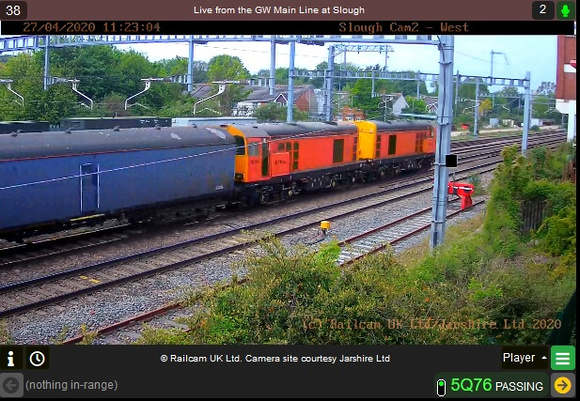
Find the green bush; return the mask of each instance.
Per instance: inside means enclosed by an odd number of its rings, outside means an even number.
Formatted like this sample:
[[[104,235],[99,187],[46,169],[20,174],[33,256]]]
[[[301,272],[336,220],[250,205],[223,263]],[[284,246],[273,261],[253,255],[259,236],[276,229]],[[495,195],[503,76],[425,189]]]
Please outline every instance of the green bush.
[[[560,163],[551,159],[564,157],[566,152],[538,152],[534,158],[523,158],[514,146],[503,150],[504,162],[496,169],[482,230],[466,232],[457,241],[444,243],[427,256],[405,266],[398,262],[391,251],[371,255],[346,267],[340,267],[335,263],[340,250],[336,242],[327,243],[314,253],[304,247],[288,249],[272,236],[260,241],[260,250],[253,252],[238,266],[248,273],[243,284],[234,279],[227,286],[211,288],[190,298],[198,311],[186,322],[192,330],[176,335],[151,329],[146,332],[144,342],[150,344],[505,344],[544,344],[551,331],[532,326],[538,319],[555,319],[575,289],[576,263],[575,186],[546,177],[556,177]],[[548,217],[534,235],[536,247],[520,234],[522,203],[531,198],[546,201]]]

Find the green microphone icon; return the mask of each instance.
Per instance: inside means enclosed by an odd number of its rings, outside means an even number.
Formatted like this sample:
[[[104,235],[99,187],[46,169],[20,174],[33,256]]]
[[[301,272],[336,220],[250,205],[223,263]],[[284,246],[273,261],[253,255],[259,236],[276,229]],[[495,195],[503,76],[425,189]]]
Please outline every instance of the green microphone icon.
[[[557,18],[561,20],[574,20],[575,18],[575,2],[571,1],[558,1],[557,6]]]

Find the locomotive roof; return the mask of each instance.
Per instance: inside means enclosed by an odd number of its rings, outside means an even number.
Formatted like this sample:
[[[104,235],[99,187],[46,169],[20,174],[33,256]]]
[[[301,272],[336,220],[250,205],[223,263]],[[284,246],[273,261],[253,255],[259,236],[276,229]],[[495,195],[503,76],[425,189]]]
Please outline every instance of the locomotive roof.
[[[197,147],[213,146],[235,144],[235,139],[223,129],[218,127],[200,127],[184,126],[182,127],[165,127],[114,129],[83,131],[61,131],[34,133],[19,133],[15,135],[0,135],[0,160],[82,154],[165,148]]]
[[[256,125],[236,125],[236,128],[244,134],[246,138],[267,137],[299,137],[325,135],[352,133],[356,132],[357,128],[353,125],[337,125],[333,123],[315,122],[298,122],[296,123],[267,123]]]
[[[425,121],[392,121],[388,122],[376,121],[369,121],[377,125],[377,131],[400,131],[405,130],[428,129],[432,124]]]

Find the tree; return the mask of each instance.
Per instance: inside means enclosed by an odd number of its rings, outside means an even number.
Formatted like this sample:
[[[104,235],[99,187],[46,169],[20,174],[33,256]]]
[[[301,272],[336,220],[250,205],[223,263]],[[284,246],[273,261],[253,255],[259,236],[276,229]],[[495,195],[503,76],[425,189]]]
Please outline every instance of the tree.
[[[401,93],[406,96],[416,96],[417,90],[417,81],[409,80],[392,80],[393,93]],[[419,81],[419,94],[428,95],[427,85],[425,81]],[[415,72],[411,71],[397,71],[395,72],[409,74],[410,76],[414,76]]]
[[[408,105],[410,105],[408,107],[403,109],[402,112],[405,113],[424,114],[428,113],[427,105],[426,104],[424,100],[418,100],[414,97],[408,96],[406,96],[406,100]]]
[[[501,118],[518,118],[518,115],[521,114],[521,105],[524,105],[523,94],[519,92],[518,87],[508,86],[494,93],[496,95],[494,99],[494,111],[496,115]]]
[[[289,68],[280,67],[275,69],[275,77],[274,77],[276,85],[287,85],[289,81]],[[256,74],[251,77],[256,78],[264,78],[269,79],[270,75],[270,69],[260,69]],[[308,84],[311,78],[307,77],[301,77],[295,76],[293,80],[294,85],[301,85]],[[299,74],[303,70],[299,69],[295,69],[295,74]],[[268,81],[265,81],[264,84],[266,86]]]
[[[188,59],[184,57],[176,57],[172,59],[164,59],[155,63],[158,67],[160,76],[166,77],[168,76],[188,74]],[[202,83],[207,82],[207,75],[208,63],[204,61],[193,61],[193,83]]]
[[[310,80],[310,84],[311,84],[316,88],[320,89],[324,87],[325,83],[324,82],[324,78],[322,77],[313,78]],[[326,71],[327,67],[328,69],[328,64],[325,60],[316,66],[316,70],[322,72]]]
[[[214,57],[209,61],[207,74],[210,81],[235,81],[248,79],[250,75],[248,71],[244,66],[239,57],[227,55],[219,55]],[[234,84],[227,87],[225,93],[222,94],[219,100],[221,105],[221,111],[222,115],[230,115],[233,105],[246,97],[249,92],[245,90],[240,86]],[[214,90],[216,94],[219,86],[215,85]]]
[[[361,67],[349,62],[345,63],[335,63],[334,68],[335,73],[340,73],[353,76],[354,77],[358,72],[362,70]],[[346,87],[355,83],[357,79],[355,78],[335,78],[334,80],[335,86],[338,90],[342,90]]]
[[[282,122],[286,121],[287,117],[287,107],[280,103],[270,103],[257,108],[254,112],[254,117],[256,117],[259,122]],[[295,105],[293,108],[293,117],[294,121],[305,121],[309,119],[308,112],[303,111],[299,110]]]
[[[127,93],[128,91],[125,86],[125,81],[133,79],[119,71],[121,60],[122,51],[108,46],[87,46],[83,47],[69,47],[58,49],[51,49],[49,53],[50,61],[51,75],[68,79],[80,79],[79,89],[89,97],[98,101],[110,92]],[[44,64],[44,51],[40,51],[34,54],[39,65]]]
[[[384,111],[384,107],[378,107],[382,100],[380,96],[372,97],[372,83],[371,79],[358,79],[349,91],[352,97],[352,106],[363,110],[368,119],[383,119],[385,113]],[[392,81],[378,80],[375,83],[375,93],[380,94],[387,94],[392,93]]]
[[[482,101],[480,101],[479,106],[479,115],[481,115],[483,116],[484,114],[492,109],[492,103],[490,99],[486,99]]]
[[[7,61],[3,69],[3,73],[13,81],[11,85],[13,90],[20,94],[24,99],[24,104],[21,106],[15,102],[16,98],[15,95],[9,92],[4,85],[0,92],[0,96],[3,106],[0,110],[0,116],[5,120],[41,120],[43,106],[42,101],[43,86],[42,79],[43,74],[41,66],[32,55],[25,53],[21,53]]]
[[[236,56],[224,55],[219,55],[214,57],[209,61],[207,74],[210,81],[231,80],[242,80],[247,79],[251,76],[248,71],[244,66],[240,58]]]
[[[537,95],[541,95],[549,97],[555,97],[556,84],[552,82],[547,82],[545,81],[541,83],[536,92]]]
[[[468,84],[463,84],[459,86],[458,93],[458,97],[464,99],[475,99],[476,95],[477,88],[475,83],[466,83]],[[489,90],[486,84],[479,83],[479,96],[485,95],[489,95]]]
[[[555,118],[558,113],[555,108],[555,103],[554,99],[547,96],[543,95],[534,97],[532,104],[532,116],[536,118]]]
[[[176,83],[160,82],[153,82],[149,90],[134,100],[147,108],[135,107],[125,110],[124,103],[127,98],[142,91],[146,84],[140,79],[163,77],[187,73],[187,58],[178,58],[152,63],[143,54],[133,51],[122,51],[110,46],[75,47],[55,48],[50,50],[50,76],[68,79],[79,79],[78,90],[94,101],[94,107],[92,111],[85,107],[79,106],[82,99],[71,90],[71,84],[67,82],[52,84],[47,91],[43,89],[43,81],[44,49],[31,54],[24,53],[6,58],[6,62],[0,65],[1,76],[14,80],[11,87],[25,98],[24,107],[15,102],[16,97],[0,84],[0,100],[4,106],[0,110],[0,118],[7,120],[40,120],[45,119],[56,123],[64,117],[77,116],[96,116],[148,114],[158,114],[162,110],[166,112],[191,109],[193,99],[184,93],[184,86]],[[194,65],[194,80],[206,81],[207,63],[197,61]]]

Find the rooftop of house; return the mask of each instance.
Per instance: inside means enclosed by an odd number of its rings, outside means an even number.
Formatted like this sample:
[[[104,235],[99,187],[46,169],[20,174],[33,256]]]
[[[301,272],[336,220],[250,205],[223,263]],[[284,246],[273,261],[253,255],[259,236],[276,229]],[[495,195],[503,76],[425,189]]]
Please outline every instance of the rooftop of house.
[[[245,100],[249,102],[266,102],[275,101],[281,94],[284,98],[288,98],[288,85],[276,85],[274,89],[274,95],[270,95],[270,87],[252,86],[244,86],[244,89],[252,91]],[[313,91],[314,87],[310,85],[301,85],[299,86],[294,86],[294,97],[297,98],[303,94],[310,89]]]

